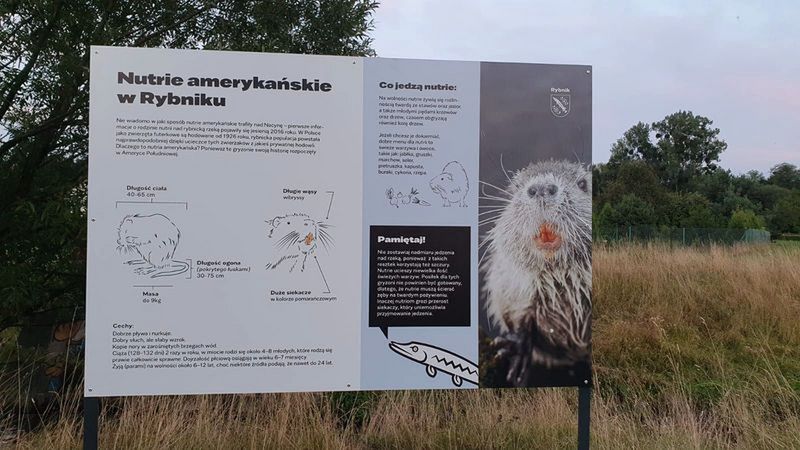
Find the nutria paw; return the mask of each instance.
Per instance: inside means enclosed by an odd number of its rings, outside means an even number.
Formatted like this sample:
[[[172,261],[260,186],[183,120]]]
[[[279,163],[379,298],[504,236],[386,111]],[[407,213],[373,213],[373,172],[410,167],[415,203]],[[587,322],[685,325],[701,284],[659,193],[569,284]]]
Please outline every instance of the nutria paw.
[[[531,364],[531,345],[530,340],[524,338],[518,334],[509,332],[495,338],[492,342],[492,346],[496,349],[494,358],[500,360],[506,360],[508,363],[508,371],[506,377],[506,381],[510,386],[517,387],[522,387],[527,385],[528,372]]]

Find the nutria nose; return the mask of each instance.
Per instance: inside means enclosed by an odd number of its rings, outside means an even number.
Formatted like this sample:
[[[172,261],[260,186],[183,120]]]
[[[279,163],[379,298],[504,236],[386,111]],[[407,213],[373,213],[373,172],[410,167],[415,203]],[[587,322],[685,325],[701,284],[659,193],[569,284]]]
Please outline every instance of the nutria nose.
[[[533,198],[537,196],[542,197],[551,197],[555,195],[558,191],[557,185],[551,184],[534,184],[529,187],[527,192],[530,197]]]

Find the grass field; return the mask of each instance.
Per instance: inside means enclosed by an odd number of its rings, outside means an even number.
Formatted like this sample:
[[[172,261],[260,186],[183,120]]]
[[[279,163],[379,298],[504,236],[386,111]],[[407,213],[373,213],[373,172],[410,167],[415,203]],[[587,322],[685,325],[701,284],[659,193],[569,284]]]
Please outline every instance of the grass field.
[[[800,448],[800,245],[765,245],[746,247],[700,249],[652,247],[618,247],[594,249],[594,344],[595,390],[592,407],[592,448]],[[101,448],[487,448],[575,448],[577,395],[575,389],[547,389],[543,390],[442,391],[130,398],[105,401],[101,427]],[[21,448],[79,448],[82,423],[78,412],[79,398],[74,392],[60,399],[62,413],[27,433],[14,429],[13,397],[1,400],[6,443]],[[24,384],[23,378],[6,375],[1,381],[6,388]]]

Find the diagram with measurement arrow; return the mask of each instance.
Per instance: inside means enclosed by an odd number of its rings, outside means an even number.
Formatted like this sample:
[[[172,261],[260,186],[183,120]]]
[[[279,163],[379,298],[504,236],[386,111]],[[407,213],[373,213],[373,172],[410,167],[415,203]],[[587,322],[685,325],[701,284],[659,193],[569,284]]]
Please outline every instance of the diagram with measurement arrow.
[[[189,262],[177,260],[175,254],[179,244],[181,235],[180,231],[172,220],[163,214],[135,214],[124,217],[118,228],[117,250],[127,257],[125,264],[135,267],[134,273],[152,278],[169,277],[183,274],[189,271],[190,266]]]
[[[334,245],[334,240],[331,231],[332,225],[327,221],[330,217],[335,192],[327,191],[328,198],[325,207],[325,219],[317,219],[307,213],[295,212],[273,217],[265,221],[268,227],[267,238],[272,242],[273,254],[269,259],[265,267],[267,271],[278,271],[284,273],[302,273],[308,270],[313,270],[318,272],[325,287],[325,294],[331,293],[331,289],[323,269],[323,265],[317,255],[319,248],[325,249],[325,253],[329,252]]]

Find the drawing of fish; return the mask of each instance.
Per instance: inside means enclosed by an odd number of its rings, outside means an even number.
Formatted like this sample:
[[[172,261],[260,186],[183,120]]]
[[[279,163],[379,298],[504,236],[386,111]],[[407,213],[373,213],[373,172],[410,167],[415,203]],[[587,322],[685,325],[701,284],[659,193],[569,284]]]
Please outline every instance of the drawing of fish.
[[[406,343],[399,343],[392,341],[389,345],[390,349],[402,356],[416,362],[426,366],[426,373],[431,377],[435,377],[438,371],[451,375],[453,384],[458,387],[462,386],[464,380],[465,380],[478,386],[478,368],[476,364],[462,357],[447,350],[428,344],[413,341]]]

